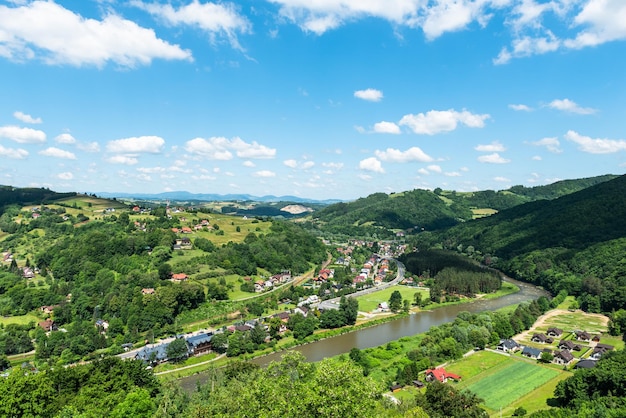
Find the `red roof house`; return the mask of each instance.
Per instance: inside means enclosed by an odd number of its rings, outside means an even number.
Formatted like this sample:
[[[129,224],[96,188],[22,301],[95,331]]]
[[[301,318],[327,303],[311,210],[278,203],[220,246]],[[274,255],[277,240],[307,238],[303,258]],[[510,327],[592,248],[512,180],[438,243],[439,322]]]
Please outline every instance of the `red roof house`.
[[[457,380],[461,380],[461,376],[451,373],[447,372],[444,368],[437,368],[433,369],[427,369],[425,375],[425,379],[429,382],[436,380],[441,381],[439,382],[445,383],[449,379]]]

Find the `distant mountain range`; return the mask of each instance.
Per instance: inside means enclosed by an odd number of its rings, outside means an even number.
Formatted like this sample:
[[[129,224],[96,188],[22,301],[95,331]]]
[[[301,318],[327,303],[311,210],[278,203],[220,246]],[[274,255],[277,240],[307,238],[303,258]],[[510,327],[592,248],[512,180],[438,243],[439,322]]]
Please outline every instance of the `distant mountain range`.
[[[298,197],[296,196],[275,196],[271,195],[261,196],[255,196],[247,194],[198,194],[185,191],[174,191],[155,194],[143,193],[113,193],[105,192],[95,193],[97,196],[105,198],[116,198],[142,200],[156,200],[163,201],[167,200],[174,201],[239,201],[270,202],[312,203],[329,205],[341,202],[341,200],[337,199],[318,200]]]

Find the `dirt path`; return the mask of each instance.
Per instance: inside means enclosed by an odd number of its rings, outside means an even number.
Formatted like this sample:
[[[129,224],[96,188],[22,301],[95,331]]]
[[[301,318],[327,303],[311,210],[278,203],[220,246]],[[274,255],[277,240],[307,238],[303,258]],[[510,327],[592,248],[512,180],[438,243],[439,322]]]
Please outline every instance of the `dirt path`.
[[[546,321],[555,316],[563,315],[572,312],[565,309],[553,309],[538,318],[530,329],[522,332],[514,336],[513,339],[518,342],[526,339],[527,341],[535,332],[536,328],[540,327],[544,325]],[[609,319],[605,315],[599,314],[587,313],[585,314],[589,316],[598,318],[602,320],[602,325],[607,326]]]

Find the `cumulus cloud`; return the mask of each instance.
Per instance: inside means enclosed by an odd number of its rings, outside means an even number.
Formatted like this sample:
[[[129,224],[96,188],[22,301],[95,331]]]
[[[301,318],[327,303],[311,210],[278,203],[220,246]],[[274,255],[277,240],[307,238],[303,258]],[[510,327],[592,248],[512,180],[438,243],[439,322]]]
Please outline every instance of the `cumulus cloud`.
[[[421,28],[428,39],[435,39],[444,33],[463,29],[474,21],[478,21],[482,26],[486,23],[490,16],[486,10],[489,3],[500,4],[501,0],[483,1],[459,0],[455,1],[439,0],[426,2],[421,0],[373,0],[369,1],[355,0],[339,0],[335,1],[321,0],[269,0],[279,5],[281,15],[296,24],[304,31],[319,35],[355,20],[363,18],[377,18],[387,20],[395,26],[401,25],[411,28]]]
[[[282,163],[288,167],[295,169],[296,168],[298,164],[296,160],[292,159],[287,159],[289,160],[282,161],[284,162]]]
[[[197,0],[194,0],[190,3],[176,8],[169,4],[146,3],[141,1],[133,1],[132,4],[158,17],[170,25],[175,26],[189,26],[197,28],[209,34],[209,38],[212,43],[216,43],[218,35],[226,37],[234,48],[241,49],[237,36],[237,34],[243,34],[250,33],[252,29],[252,25],[246,17],[239,14],[234,3],[218,3],[204,2],[202,3]]]
[[[80,150],[93,153],[100,152],[100,147],[98,143],[96,142],[92,142],[90,143],[80,143],[77,145]]]
[[[110,163],[115,164],[134,165],[138,163],[138,159],[134,156],[128,155],[115,155],[106,159],[106,161]]]
[[[511,161],[508,159],[506,159],[501,156],[497,153],[491,153],[493,154],[483,155],[478,157],[477,160],[482,163],[503,164],[508,163]]]
[[[585,27],[577,35],[574,39],[565,40],[565,45],[569,48],[579,49],[584,47],[600,45],[607,42],[626,39],[626,3],[621,0],[589,0],[574,20],[575,26]]]
[[[403,163],[415,161],[422,162],[428,162],[433,161],[433,158],[428,155],[424,152],[418,147],[411,147],[405,151],[401,151],[397,149],[388,148],[384,151],[376,150],[375,154],[377,158],[383,161],[390,162]]]
[[[461,173],[454,171],[452,172],[445,172],[444,175],[448,177],[460,177],[462,176]]]
[[[28,114],[26,114],[20,111],[16,111],[13,115],[14,117],[24,123],[33,124],[40,124],[42,123],[42,119],[38,117],[39,118],[35,118]]]
[[[542,159],[542,157],[538,155],[536,155],[532,157],[532,160],[535,161],[541,161]]]
[[[155,154],[160,153],[165,143],[163,138],[156,136],[143,136],[139,137],[133,137],[109,141],[107,144],[107,151],[114,153],[151,153]]]
[[[71,152],[67,151],[54,147],[50,147],[46,149],[39,152],[40,155],[42,155],[55,158],[68,159],[75,160],[76,158],[75,154]]]
[[[626,150],[626,140],[620,139],[616,140],[612,139],[607,139],[593,138],[581,135],[574,131],[571,130],[566,133],[565,138],[568,140],[578,144],[580,150],[593,154],[608,154]]]
[[[501,182],[511,182],[511,180],[505,177],[499,176],[495,177],[494,176],[494,181]]]
[[[0,129],[0,136],[14,141],[20,143],[42,143],[46,141],[46,135],[44,131],[37,130],[30,128],[26,128],[15,126],[2,126]]]
[[[401,132],[399,126],[392,122],[383,121],[376,123],[374,126],[374,133],[396,134],[400,134]]]
[[[374,102],[379,102],[383,97],[383,92],[379,90],[370,88],[363,90],[358,90],[354,92],[354,97],[364,100]]]
[[[562,41],[555,36],[552,32],[548,31],[544,36],[532,37],[534,36],[525,36],[514,40],[510,49],[505,47],[493,61],[494,65],[500,65],[508,63],[513,58],[528,57],[534,55],[539,55],[558,50],[562,46]]]
[[[562,151],[558,138],[554,137],[545,137],[547,138],[542,138],[541,140],[533,142],[530,144],[537,146],[543,146],[547,148],[547,150],[553,153],[561,153]]]
[[[381,161],[374,157],[370,157],[359,162],[359,169],[367,171],[370,171],[380,173],[384,173],[384,170],[382,166]]]
[[[559,110],[567,112],[585,115],[596,113],[598,111],[595,109],[582,107],[573,101],[567,99],[560,100],[558,99],[554,100],[548,104],[548,107]]]
[[[46,1],[33,1],[17,7],[0,6],[0,55],[15,61],[24,61],[37,58],[50,65],[94,66],[101,67],[110,62],[126,68],[150,64],[153,59],[180,60],[192,60],[191,52],[158,38],[153,30],[144,28],[133,22],[110,12],[101,20],[86,18],[73,12],[54,2]]]
[[[427,165],[427,170],[430,172],[442,173],[443,170],[442,169],[439,165],[429,165],[428,167]]]
[[[269,170],[261,170],[254,173],[252,174],[256,177],[268,178],[277,176],[276,175],[276,173]]]
[[[508,107],[513,110],[518,111],[524,111],[528,112],[533,110],[532,108],[526,105],[522,104],[509,104]]]
[[[62,172],[64,173],[60,173],[56,176],[60,179],[66,181],[71,180],[75,177],[74,176],[71,172]]]
[[[499,141],[495,141],[490,144],[480,144],[475,147],[476,152],[477,151],[484,152],[501,152],[505,151],[505,146],[498,142]]]
[[[67,133],[63,133],[55,137],[55,141],[58,143],[65,144],[75,144],[76,140],[71,134]]]
[[[485,120],[491,116],[487,114],[474,114],[466,110],[460,112],[451,109],[443,111],[432,110],[426,113],[412,114],[408,114],[402,117],[399,124],[407,126],[416,134],[434,135],[443,132],[454,131],[459,123],[474,128],[482,128],[485,124]]]
[[[29,154],[26,150],[22,149],[6,148],[1,145],[0,146],[0,157],[5,157],[13,159],[25,159]]]
[[[247,167],[252,168],[257,166],[252,161],[248,160],[246,161],[244,161],[243,164],[246,168]]]
[[[205,158],[217,160],[229,160],[233,158],[232,150],[239,158],[254,159],[265,159],[274,158],[277,150],[260,144],[255,141],[248,143],[236,136],[231,140],[224,137],[212,137],[207,139],[201,138],[196,138],[186,142],[185,146],[185,150],[190,153]]]

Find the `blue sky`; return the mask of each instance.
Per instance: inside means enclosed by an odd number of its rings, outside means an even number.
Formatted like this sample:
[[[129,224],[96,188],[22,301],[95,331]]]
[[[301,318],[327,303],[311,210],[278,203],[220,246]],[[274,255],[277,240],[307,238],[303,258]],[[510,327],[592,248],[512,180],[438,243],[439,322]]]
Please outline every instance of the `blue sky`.
[[[503,189],[519,184],[534,186],[565,179],[624,173],[626,161],[626,0],[332,0],[176,1],[110,0],[56,1],[0,0],[0,184],[46,187],[59,191],[98,192],[159,192],[184,190],[196,193],[248,193],[254,195],[291,195],[320,199],[353,199],[374,193],[438,187],[460,191]]]

